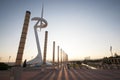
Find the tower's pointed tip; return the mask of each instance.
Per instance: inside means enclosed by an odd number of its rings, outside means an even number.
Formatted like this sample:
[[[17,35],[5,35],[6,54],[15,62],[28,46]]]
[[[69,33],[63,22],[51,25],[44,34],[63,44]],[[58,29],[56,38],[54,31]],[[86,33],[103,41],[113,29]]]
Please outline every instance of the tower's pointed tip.
[[[43,18],[44,6],[43,2],[42,5],[42,9],[41,14],[41,18]]]

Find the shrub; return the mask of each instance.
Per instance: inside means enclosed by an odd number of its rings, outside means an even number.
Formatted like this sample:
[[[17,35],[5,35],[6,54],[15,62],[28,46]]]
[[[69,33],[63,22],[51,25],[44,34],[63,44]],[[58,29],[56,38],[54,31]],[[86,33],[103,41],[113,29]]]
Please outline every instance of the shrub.
[[[0,70],[9,70],[7,69],[11,67],[9,66],[8,65],[4,63],[0,63]]]

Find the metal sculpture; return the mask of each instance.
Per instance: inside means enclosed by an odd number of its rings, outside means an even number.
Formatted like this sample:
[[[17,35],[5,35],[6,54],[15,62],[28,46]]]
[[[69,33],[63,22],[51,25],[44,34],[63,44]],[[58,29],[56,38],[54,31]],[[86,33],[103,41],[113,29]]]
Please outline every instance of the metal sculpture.
[[[34,17],[30,20],[35,21],[37,21],[35,25],[34,26],[34,30],[36,41],[38,53],[36,57],[32,60],[28,62],[28,64],[37,65],[41,65],[43,63],[42,58],[41,50],[40,45],[39,39],[38,36],[37,29],[40,28],[40,32],[42,28],[46,28],[48,24],[47,22],[43,17],[43,10],[44,8],[42,4],[42,6],[41,17]]]

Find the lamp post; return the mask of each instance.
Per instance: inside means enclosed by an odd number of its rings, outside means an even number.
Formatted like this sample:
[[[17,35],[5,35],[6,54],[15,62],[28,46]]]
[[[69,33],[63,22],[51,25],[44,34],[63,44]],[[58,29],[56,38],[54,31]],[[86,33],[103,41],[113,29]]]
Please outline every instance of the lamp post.
[[[11,56],[9,56],[8,60],[8,64],[9,63]]]
[[[110,46],[111,57],[112,56],[113,58],[112,47],[113,46]]]

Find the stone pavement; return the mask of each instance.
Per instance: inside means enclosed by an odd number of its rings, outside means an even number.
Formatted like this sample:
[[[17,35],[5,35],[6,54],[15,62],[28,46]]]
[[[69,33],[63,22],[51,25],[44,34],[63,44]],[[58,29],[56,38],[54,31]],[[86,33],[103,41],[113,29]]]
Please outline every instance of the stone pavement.
[[[75,68],[75,69],[73,68],[67,69],[64,67],[63,67],[59,69],[45,69],[43,72],[43,70],[39,68],[40,69],[24,69],[22,73],[21,79],[24,80],[120,80],[120,70],[103,70],[101,69],[102,70],[98,69],[100,70],[95,69],[97,70],[93,69],[88,69],[83,67],[81,68]],[[10,77],[10,73],[9,71],[7,72],[0,71],[0,80],[10,80],[9,75]]]

